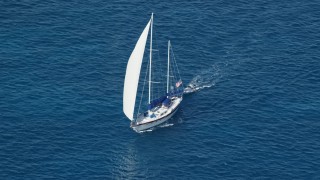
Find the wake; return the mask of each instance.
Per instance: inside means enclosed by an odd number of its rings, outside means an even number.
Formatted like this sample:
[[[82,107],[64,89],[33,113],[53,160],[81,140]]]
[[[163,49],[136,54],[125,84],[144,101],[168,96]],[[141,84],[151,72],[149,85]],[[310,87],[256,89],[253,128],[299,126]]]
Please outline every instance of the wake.
[[[190,87],[194,90],[192,91],[187,92],[189,93],[199,91],[205,88],[209,88],[213,86],[221,79],[222,75],[222,70],[221,66],[217,65],[213,65],[207,70],[202,71],[193,78],[185,89],[186,89],[189,87]]]

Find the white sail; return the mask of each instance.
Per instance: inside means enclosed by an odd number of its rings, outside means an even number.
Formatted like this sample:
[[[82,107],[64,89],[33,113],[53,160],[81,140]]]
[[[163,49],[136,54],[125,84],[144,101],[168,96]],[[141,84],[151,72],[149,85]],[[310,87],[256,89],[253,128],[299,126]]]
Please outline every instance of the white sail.
[[[146,44],[149,31],[150,28],[151,20],[150,20],[145,28],[142,33],[134,48],[133,52],[132,52],[127,65],[126,73],[124,85],[123,102],[123,110],[126,116],[132,121],[133,119],[135,104],[138,85],[142,61],[144,54]]]

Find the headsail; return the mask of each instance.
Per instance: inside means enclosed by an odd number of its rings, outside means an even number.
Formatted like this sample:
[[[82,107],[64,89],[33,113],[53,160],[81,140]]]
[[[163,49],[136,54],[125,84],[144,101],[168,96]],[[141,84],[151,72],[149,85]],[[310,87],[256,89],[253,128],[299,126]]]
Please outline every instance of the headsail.
[[[151,22],[151,20],[150,20],[145,28],[142,33],[134,48],[133,52],[132,52],[127,65],[126,73],[124,85],[123,102],[123,110],[126,116],[131,120],[133,120],[134,111],[136,98],[137,90],[138,86],[141,67],[142,61],[144,54],[146,44],[149,31]]]

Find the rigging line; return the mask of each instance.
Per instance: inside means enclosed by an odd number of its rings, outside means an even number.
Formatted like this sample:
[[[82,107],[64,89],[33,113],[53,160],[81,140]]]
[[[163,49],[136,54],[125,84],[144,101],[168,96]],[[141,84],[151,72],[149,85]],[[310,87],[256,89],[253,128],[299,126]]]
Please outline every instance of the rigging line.
[[[177,73],[176,66],[174,62],[174,58],[172,58],[172,60],[171,64],[172,64],[171,66],[173,78],[174,85],[173,83],[175,89],[176,89],[175,84],[177,81]],[[170,49],[171,55],[172,53],[172,44]]]
[[[158,43],[158,39],[157,32],[158,31],[154,30],[154,37],[155,45],[157,49],[156,53],[158,57],[157,61],[159,65],[159,68],[154,68],[154,74],[157,74],[158,79],[154,79],[160,82],[160,85],[156,86],[155,87],[157,97],[156,98],[160,97],[161,96],[163,92],[161,91],[164,91],[160,88],[164,87],[163,81],[161,81],[163,78],[163,66],[160,56],[160,52],[159,48],[160,50]],[[160,76],[159,74],[160,72]]]
[[[173,72],[172,70],[174,78],[173,79],[175,83],[178,82],[177,77],[178,79],[177,74],[176,64],[174,63],[175,59],[173,59],[172,66]],[[174,83],[174,89],[178,89],[177,88]],[[172,51],[172,49],[170,49],[171,53]],[[172,46],[170,47],[172,48]]]
[[[144,90],[147,76],[149,67],[149,61],[147,64],[147,71],[146,71],[144,80],[143,87],[140,100],[139,106],[138,110],[137,117],[138,118],[140,111],[140,109],[142,101]]]
[[[178,74],[181,81],[183,80],[181,79],[180,73],[177,65],[177,63],[175,58],[175,55],[174,55],[173,49],[171,48],[172,53],[174,58],[174,62],[175,62],[178,71]],[[184,83],[182,83],[182,86],[184,88]],[[172,47],[172,46],[171,46]]]
[[[152,49],[152,53],[154,51],[160,51],[157,49]],[[150,50],[150,48],[146,48],[146,50]]]
[[[172,88],[173,86],[172,90],[174,91],[176,88],[175,83],[177,82],[176,75],[176,70],[173,57],[172,50],[171,51],[172,47],[172,43],[170,41],[170,50],[169,48],[170,52],[170,59],[171,59],[170,61],[171,73],[173,77],[171,83]]]
[[[171,77],[170,82],[170,91],[173,89],[171,88],[175,81],[175,77],[173,63],[171,59],[170,63],[169,72],[169,76]],[[170,52],[170,57],[168,58],[172,59],[171,56],[172,55]]]
[[[158,97],[159,97],[161,96],[163,92],[162,93],[163,89],[162,88],[164,87],[163,84],[164,86],[163,81],[163,65],[161,59],[159,51],[157,54],[158,54],[159,67],[159,71],[160,75],[159,78],[160,86],[159,84],[157,91],[158,89]]]

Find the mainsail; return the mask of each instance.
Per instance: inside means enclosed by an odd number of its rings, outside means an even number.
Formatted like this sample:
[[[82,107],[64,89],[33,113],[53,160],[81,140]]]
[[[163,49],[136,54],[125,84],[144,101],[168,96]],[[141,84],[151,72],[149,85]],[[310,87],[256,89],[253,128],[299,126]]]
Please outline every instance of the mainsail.
[[[127,66],[125,80],[124,84],[123,103],[123,110],[126,116],[132,121],[133,119],[135,104],[138,85],[142,61],[144,54],[146,44],[149,31],[151,22],[151,20],[150,20],[141,34],[139,39],[136,44],[134,49],[129,59]]]

